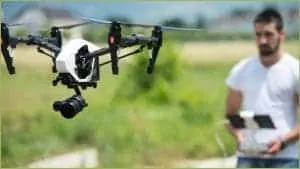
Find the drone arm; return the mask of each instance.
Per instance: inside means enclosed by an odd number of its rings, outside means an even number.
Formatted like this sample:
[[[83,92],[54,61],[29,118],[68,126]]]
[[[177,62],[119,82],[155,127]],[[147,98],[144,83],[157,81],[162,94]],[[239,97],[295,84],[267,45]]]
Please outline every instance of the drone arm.
[[[137,36],[138,35],[132,35],[128,36],[125,36],[121,38],[120,45],[121,48],[125,48],[134,46],[138,45],[142,45],[140,48],[134,51],[117,58],[117,59],[121,59],[138,53],[142,52],[143,48],[148,44],[152,42],[152,39],[146,37],[141,35]],[[95,57],[103,56],[103,55],[111,53],[111,48],[102,48],[100,49],[90,53],[87,55],[82,56],[82,58],[88,59],[92,59]],[[99,64],[99,66],[105,65],[111,63],[113,63],[113,60],[110,60]]]
[[[39,45],[37,49],[38,52],[48,56],[51,58],[52,58],[53,62],[55,62],[55,57],[41,49],[41,48]]]
[[[132,35],[123,37],[122,38],[120,46],[123,48],[130,47],[137,45],[144,45],[148,44],[151,40],[148,38],[144,36],[140,35]]]
[[[49,41],[48,39],[45,39],[38,37],[30,35],[27,36],[29,37],[19,37],[17,38],[11,37],[11,41],[13,42],[13,46],[16,46],[17,43],[24,43],[28,45],[38,45],[38,46],[46,49],[51,51],[55,53],[59,53],[60,52],[60,48],[54,45],[50,42]]]
[[[92,52],[87,55],[83,56],[84,57],[88,59],[93,59],[95,57],[101,56],[107,54],[111,53],[110,52],[110,49],[108,48],[102,48],[97,50],[93,52]]]
[[[147,38],[143,37],[127,36],[126,37],[122,37],[120,47],[123,48],[131,47],[137,45],[141,45],[147,43],[148,43],[151,41]],[[105,55],[110,53],[110,49],[108,48],[101,48],[82,57],[86,57],[88,59],[94,59],[92,58],[97,57]]]
[[[141,47],[134,51],[119,57],[117,58],[120,59],[130,56],[131,55],[132,55],[142,52],[142,51],[144,47],[145,46],[141,46]],[[111,60],[104,62],[98,65],[101,66],[108,64],[112,62]]]
[[[55,53],[59,53],[60,52],[60,48],[48,42],[42,41],[41,42],[39,45],[39,46],[51,51]]]
[[[49,41],[42,38],[29,35],[27,39],[24,41],[27,41],[27,45],[37,45],[41,47],[51,51],[55,53],[59,53],[60,52],[60,48],[56,46],[51,43],[47,42]]]

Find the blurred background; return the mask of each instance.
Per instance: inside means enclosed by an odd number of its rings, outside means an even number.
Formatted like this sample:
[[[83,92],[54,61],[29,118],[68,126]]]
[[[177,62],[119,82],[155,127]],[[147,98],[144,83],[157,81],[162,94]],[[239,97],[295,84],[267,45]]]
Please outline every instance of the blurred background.
[[[54,101],[64,99],[73,95],[73,91],[63,86],[52,87],[52,80],[56,77],[51,72],[51,62],[47,56],[39,54],[34,46],[18,45],[14,53],[17,74],[13,76],[8,75],[3,58],[0,59],[0,107],[2,128],[1,133],[1,167],[13,167],[24,166],[33,161],[51,157],[55,155],[88,148],[94,148],[98,154],[97,159],[100,167],[132,167],[155,166],[171,166],[175,161],[188,160],[196,160],[223,157],[224,153],[217,143],[215,136],[217,130],[224,143],[228,156],[233,156],[235,151],[235,142],[223,127],[217,127],[224,114],[224,102],[226,89],[224,81],[232,65],[243,58],[256,53],[256,49],[253,34],[252,21],[256,14],[265,7],[275,7],[283,14],[287,36],[284,48],[293,55],[299,56],[299,2],[273,2],[187,1],[141,2],[137,1],[125,2],[85,2],[69,1],[63,2],[1,1],[2,21],[9,23],[31,23],[21,26],[11,28],[11,35],[24,36],[30,33],[49,36],[50,26],[79,23],[82,16],[108,20],[114,19],[134,23],[156,24],[174,26],[200,28],[202,32],[174,32],[170,31],[164,33],[164,43],[158,58],[154,74],[150,75],[146,73],[148,51],[120,61],[120,75],[113,76],[109,65],[101,67],[101,78],[96,89],[87,89],[83,94],[89,105],[73,119],[69,120],[64,119],[58,112],[53,112],[52,105]],[[63,31],[63,44],[74,38],[82,38],[101,46],[106,46],[108,26],[94,24]],[[124,34],[137,33],[151,34],[151,29],[125,28]]]

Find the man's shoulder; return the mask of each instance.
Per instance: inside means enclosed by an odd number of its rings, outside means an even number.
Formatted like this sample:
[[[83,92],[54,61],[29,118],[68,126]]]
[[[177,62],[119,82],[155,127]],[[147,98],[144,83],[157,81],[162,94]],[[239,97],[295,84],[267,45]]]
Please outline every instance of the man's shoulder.
[[[241,90],[240,82],[241,82],[243,77],[244,77],[246,71],[244,70],[247,70],[252,67],[253,63],[255,63],[255,56],[245,56],[247,57],[243,58],[237,62],[233,65],[226,80],[227,85],[231,87],[236,89]]]
[[[233,68],[238,69],[242,69],[248,66],[253,64],[257,60],[257,56],[253,55],[249,55],[247,56],[244,58],[243,58],[236,63],[234,64]]]
[[[289,53],[285,53],[284,57],[285,56],[286,63],[293,64],[294,65],[298,64],[299,66],[299,57],[293,55]]]
[[[294,71],[299,71],[299,62],[300,64],[299,59],[299,57],[297,57],[288,53],[284,53],[286,54],[284,56],[285,60],[284,64],[288,67],[293,68]]]

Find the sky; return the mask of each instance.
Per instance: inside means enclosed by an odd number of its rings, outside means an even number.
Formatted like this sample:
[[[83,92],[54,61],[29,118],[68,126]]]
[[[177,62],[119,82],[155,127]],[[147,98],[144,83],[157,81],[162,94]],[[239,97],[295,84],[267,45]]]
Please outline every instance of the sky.
[[[230,2],[226,1],[225,2],[219,1],[215,2],[209,1],[145,1],[141,2],[137,1],[118,2],[90,1],[82,2],[78,1],[64,2],[59,2],[43,1],[44,4],[48,4],[54,6],[66,8],[75,13],[81,16],[97,18],[100,19],[111,14],[116,15],[126,16],[135,22],[146,23],[151,23],[156,24],[160,22],[165,18],[175,16],[179,16],[187,22],[189,23],[195,20],[195,17],[199,15],[203,15],[207,18],[212,18],[223,15],[227,13],[231,10],[235,8],[245,8],[252,7],[250,8],[260,9],[265,3],[254,1],[249,2],[245,1],[234,1]],[[21,7],[29,3],[35,3],[31,1],[24,2],[20,1],[2,1],[2,5],[4,20],[7,22],[16,12]],[[280,4],[283,6],[290,6],[294,4],[290,2],[281,2]]]

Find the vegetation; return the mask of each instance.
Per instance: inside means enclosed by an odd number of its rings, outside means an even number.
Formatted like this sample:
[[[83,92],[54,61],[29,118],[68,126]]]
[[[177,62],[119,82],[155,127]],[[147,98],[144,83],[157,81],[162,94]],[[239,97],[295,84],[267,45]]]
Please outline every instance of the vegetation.
[[[150,75],[146,74],[147,52],[134,56],[127,61],[120,61],[120,75],[112,76],[110,66],[101,67],[101,78],[98,89],[88,89],[83,95],[90,105],[73,119],[69,120],[63,119],[58,112],[52,111],[52,103],[72,95],[73,91],[63,86],[51,87],[51,81],[55,78],[51,71],[51,66],[49,60],[38,60],[47,57],[37,55],[34,49],[20,46],[16,52],[17,75],[10,76],[5,73],[0,73],[0,105],[0,111],[2,115],[2,135],[1,145],[2,159],[1,163],[3,167],[16,167],[24,165],[28,162],[61,153],[89,147],[96,147],[100,154],[99,158],[100,164],[104,167],[163,166],[180,159],[200,159],[223,155],[214,138],[215,127],[223,117],[224,109],[224,99],[226,91],[224,80],[230,68],[237,60],[228,58],[232,55],[238,55],[233,51],[227,49],[228,57],[221,57],[216,61],[210,62],[200,62],[196,60],[190,63],[181,50],[181,44],[166,42],[159,56],[154,74]],[[218,128],[229,154],[233,154],[235,147],[234,142],[224,128]],[[212,43],[210,48],[202,49],[196,56],[210,58],[220,55],[219,51],[213,50],[217,43]],[[288,48],[299,54],[295,44]],[[7,72],[2,61],[0,67],[1,72]],[[203,56],[204,50],[216,53]],[[242,42],[239,50],[244,51]],[[229,44],[223,43],[224,47]],[[201,48],[201,44],[196,49]]]
[[[63,118],[58,112],[53,112],[52,103],[57,100],[62,100],[72,95],[73,91],[64,86],[52,87],[51,83],[56,74],[51,74],[51,63],[48,58],[37,53],[35,47],[19,46],[15,52],[15,62],[17,74],[13,76],[8,75],[2,58],[0,61],[0,106],[2,131],[1,132],[1,167],[18,167],[23,166],[32,161],[58,154],[88,147],[96,147],[99,153],[99,160],[102,167],[124,167],[165,166],[177,160],[186,159],[200,159],[224,155],[214,138],[216,130],[218,130],[229,154],[233,154],[235,150],[234,141],[222,126],[217,128],[220,121],[224,116],[224,100],[226,92],[224,81],[231,66],[255,48],[252,43],[253,34],[247,33],[240,33],[210,32],[206,29],[208,24],[205,18],[200,14],[195,19],[194,25],[204,30],[200,33],[186,32],[184,34],[176,32],[165,32],[164,37],[164,43],[158,59],[154,73],[150,75],[146,74],[148,52],[133,56],[126,62],[120,61],[120,75],[112,76],[110,66],[101,67],[101,78],[98,89],[89,89],[83,93],[89,105],[73,119],[68,120]],[[92,42],[105,42],[107,37],[107,26],[89,25],[84,29],[83,38]],[[298,39],[298,34],[288,36],[287,50],[300,57],[299,43],[293,41]],[[168,26],[190,26],[180,18],[171,18],[161,23]],[[232,16],[244,16],[250,12],[243,9],[238,9],[232,12]],[[122,16],[107,16],[106,20],[115,19],[127,22],[132,22]],[[26,31],[21,29],[15,33],[20,36],[26,36]],[[131,28],[121,28],[125,35],[131,33]],[[70,35],[66,30],[63,36],[67,39]],[[40,31],[40,35],[48,35],[48,32]],[[190,44],[191,40],[197,44]],[[178,45],[177,42],[185,42]]]

